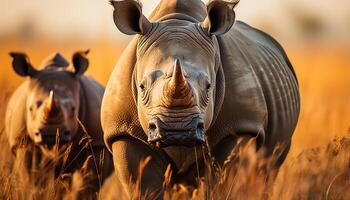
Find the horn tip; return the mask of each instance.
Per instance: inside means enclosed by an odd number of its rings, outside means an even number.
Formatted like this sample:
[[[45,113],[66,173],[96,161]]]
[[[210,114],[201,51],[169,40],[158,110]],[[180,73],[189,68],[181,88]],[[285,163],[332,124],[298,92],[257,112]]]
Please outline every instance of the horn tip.
[[[54,94],[53,90],[50,90],[49,95],[49,99],[52,100],[53,100],[54,96]]]
[[[182,68],[181,64],[180,59],[176,58],[175,60],[173,73],[173,77],[180,75],[181,76],[183,75]]]
[[[175,61],[175,68],[177,69],[181,68],[181,66],[180,59],[176,58]]]
[[[53,90],[50,90],[49,95],[47,106],[48,110],[49,108],[50,110],[53,105],[54,98],[54,94]]]

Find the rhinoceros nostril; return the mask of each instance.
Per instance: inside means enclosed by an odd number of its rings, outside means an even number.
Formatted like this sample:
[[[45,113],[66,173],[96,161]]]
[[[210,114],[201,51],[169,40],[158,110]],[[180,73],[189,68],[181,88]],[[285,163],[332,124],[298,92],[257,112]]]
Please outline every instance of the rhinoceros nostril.
[[[152,131],[156,130],[157,127],[156,126],[154,123],[150,123],[149,126],[149,130]]]
[[[42,143],[43,139],[41,133],[39,132],[35,132],[34,135],[34,139],[33,137],[34,143],[40,144],[38,143]]]
[[[70,135],[70,131],[64,131],[63,134],[65,136],[69,136]]]
[[[197,124],[197,129],[204,129],[204,123],[201,122]]]

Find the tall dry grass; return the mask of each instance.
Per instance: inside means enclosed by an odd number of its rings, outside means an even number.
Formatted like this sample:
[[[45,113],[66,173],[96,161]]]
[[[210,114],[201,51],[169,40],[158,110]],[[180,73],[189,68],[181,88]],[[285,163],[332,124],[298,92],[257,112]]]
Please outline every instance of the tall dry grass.
[[[189,187],[181,184],[171,185],[171,172],[164,173],[165,178],[164,187],[164,199],[174,200],[181,199],[267,199],[350,199],[350,135],[342,138],[336,138],[324,147],[309,149],[302,152],[296,157],[287,161],[279,171],[276,181],[273,178],[277,172],[272,166],[275,161],[273,158],[266,159],[261,154],[256,153],[254,141],[243,147],[235,150],[230,159],[225,164],[223,168],[217,168],[208,160],[206,166],[208,172],[205,177],[198,180],[198,188]],[[79,171],[73,174],[67,174],[72,180],[71,184],[64,183],[63,177],[55,178],[52,170],[46,170],[42,171],[38,174],[45,183],[40,187],[34,187],[31,183],[25,182],[17,177],[16,168],[11,172],[0,171],[0,199],[76,199],[80,191],[84,189],[84,177],[87,172]],[[141,196],[137,189],[141,186],[140,182],[135,185],[130,185],[133,192],[130,198],[126,193],[113,175],[105,184],[100,193],[95,195],[91,195],[91,198],[102,199],[152,199],[159,197],[159,193],[147,193]],[[141,163],[140,172],[147,163],[147,160]]]
[[[292,146],[290,153],[279,171],[276,181],[272,182],[270,177],[274,175],[264,173],[262,166],[268,166],[273,161],[261,158],[250,145],[238,150],[230,163],[226,166],[234,166],[212,171],[207,175],[212,179],[199,180],[199,185],[197,189],[179,185],[172,187],[165,183],[166,191],[164,195],[166,199],[274,199],[350,199],[350,162],[350,136],[345,136],[348,132],[350,121],[350,65],[348,61],[350,54],[350,45],[330,44],[304,45],[286,45],[287,52],[295,68],[299,81],[301,96],[301,112],[298,126],[293,137]],[[7,55],[8,51],[18,50],[27,52],[36,67],[48,54],[57,51],[61,52],[69,59],[74,51],[88,48],[92,50],[89,56],[91,64],[87,74],[92,75],[99,81],[105,84],[124,45],[111,44],[107,41],[82,42],[76,41],[57,43],[44,40],[37,42],[10,41],[1,41],[0,56],[1,71],[0,76],[0,131],[4,130],[2,120],[8,95],[25,79],[16,76],[10,65],[11,61]],[[0,199],[28,199],[35,189],[22,184],[11,170],[5,167],[0,170]],[[66,198],[70,199],[74,198],[81,185],[81,178],[85,174],[79,173],[72,176],[74,181],[70,186],[63,189],[52,183],[57,181],[51,176],[51,183],[40,189],[42,195],[52,195],[54,191],[64,191]],[[128,198],[114,177],[111,177],[96,198],[105,199],[124,199]],[[11,152],[4,153],[4,145],[2,142],[0,148],[2,162],[10,156]],[[40,196],[46,199],[51,199],[56,196]],[[134,192],[135,198],[140,194]]]
[[[189,199],[197,200],[208,199],[222,200],[233,199],[271,199],[275,200],[284,199],[288,200],[313,199],[350,199],[350,133],[348,136],[337,138],[329,142],[326,146],[304,150],[297,156],[287,160],[281,168],[277,171],[274,167],[275,157],[265,158],[260,150],[258,154],[255,149],[255,141],[251,140],[248,144],[240,148],[234,149],[233,153],[223,167],[219,168],[208,161],[206,163],[207,172],[204,178],[199,179],[197,188],[179,184],[175,185],[171,185],[171,173],[165,172],[165,181],[163,185],[164,193],[164,199],[168,200]],[[135,190],[129,198],[121,189],[117,182],[111,182],[104,188],[102,196],[106,199],[154,199],[160,195],[160,193],[151,193],[141,196],[137,191],[138,186],[133,186]],[[276,174],[278,174],[277,178],[275,179]]]
[[[26,143],[22,144],[16,151],[16,155],[25,153],[27,156],[29,153],[31,157],[29,163],[26,156],[20,156],[26,160],[16,159],[8,144],[4,131],[0,132],[0,147],[2,159],[0,161],[0,199],[97,199],[101,195],[94,191],[94,188],[102,188],[102,183],[103,169],[105,156],[103,152],[99,157],[92,147],[92,141],[83,124],[78,120],[85,134],[79,141],[79,145],[67,144],[60,145],[59,132],[56,133],[56,144],[51,148],[44,147]],[[77,160],[80,161],[81,154],[85,154],[87,150],[89,154],[86,159],[81,161],[81,167],[76,169],[74,172],[70,172],[70,168]],[[98,185],[93,185],[94,179],[98,179]],[[92,170],[97,170],[97,175],[93,174]],[[93,162],[93,169],[90,167]]]

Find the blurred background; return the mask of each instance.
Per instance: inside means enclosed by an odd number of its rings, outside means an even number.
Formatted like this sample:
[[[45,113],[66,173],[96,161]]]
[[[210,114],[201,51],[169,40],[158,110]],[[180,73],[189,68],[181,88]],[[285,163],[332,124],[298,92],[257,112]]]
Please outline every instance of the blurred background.
[[[319,146],[324,144],[333,138],[348,133],[350,122],[350,1],[346,0],[321,1],[317,0],[266,0],[262,1],[250,0],[241,0],[236,9],[237,19],[244,21],[255,27],[259,28],[275,37],[284,47],[293,64],[299,79],[302,107],[299,123],[293,139],[291,155],[295,155],[305,148]],[[19,51],[26,52],[34,66],[39,66],[42,60],[52,53],[57,51],[62,53],[69,60],[75,50],[90,49],[90,67],[87,74],[92,76],[105,85],[114,66],[120,54],[131,38],[120,33],[114,25],[112,17],[112,9],[107,0],[62,0],[58,1],[48,0],[35,0],[31,1],[15,0],[0,0],[0,104],[0,111],[5,108],[6,99],[25,78],[18,77],[12,70],[10,57],[8,55],[8,51]],[[156,5],[159,0],[143,0],[144,12],[147,16]]]

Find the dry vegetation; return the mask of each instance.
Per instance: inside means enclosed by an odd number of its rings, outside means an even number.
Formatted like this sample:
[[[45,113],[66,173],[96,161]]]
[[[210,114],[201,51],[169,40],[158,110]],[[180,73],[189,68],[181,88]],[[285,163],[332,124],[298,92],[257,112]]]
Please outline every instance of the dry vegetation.
[[[293,45],[287,46],[287,52],[295,67],[299,80],[301,93],[302,107],[299,123],[293,138],[292,148],[286,161],[279,171],[276,181],[272,183],[271,178],[275,172],[268,175],[264,172],[266,168],[273,160],[262,159],[250,145],[233,152],[231,162],[227,163],[225,168],[218,169],[208,161],[207,168],[211,170],[206,179],[200,180],[200,185],[198,189],[189,188],[182,185],[170,187],[165,183],[166,190],[165,195],[166,199],[260,199],[264,198],[271,199],[350,199],[350,134],[348,130],[350,123],[350,66],[348,60],[350,56],[350,46],[328,45],[308,45],[297,46]],[[66,57],[70,57],[75,50],[90,48],[92,50],[89,56],[91,63],[88,73],[105,84],[122,48],[104,41],[86,43],[72,42],[68,44],[45,42],[36,43],[5,41],[1,41],[0,62],[1,67],[0,80],[0,114],[4,112],[6,99],[11,91],[24,79],[16,76],[12,70],[7,52],[11,50],[19,50],[27,52],[31,59],[33,64],[39,65],[41,60],[54,51],[61,51]],[[32,193],[38,194],[37,199],[52,199],[60,187],[52,177],[45,188],[35,189],[23,184],[8,168],[2,168],[0,172],[0,199],[28,199]],[[102,199],[120,199],[127,198],[117,183],[111,178],[100,193],[95,195]],[[79,188],[82,174],[74,174],[73,185],[67,189],[66,198],[71,199]],[[2,162],[10,156],[10,152],[5,152],[3,142],[0,147]],[[3,132],[3,124],[0,122],[0,131]],[[4,116],[0,116],[1,121]],[[138,193],[134,193],[137,198]],[[170,173],[165,174],[169,177]]]

